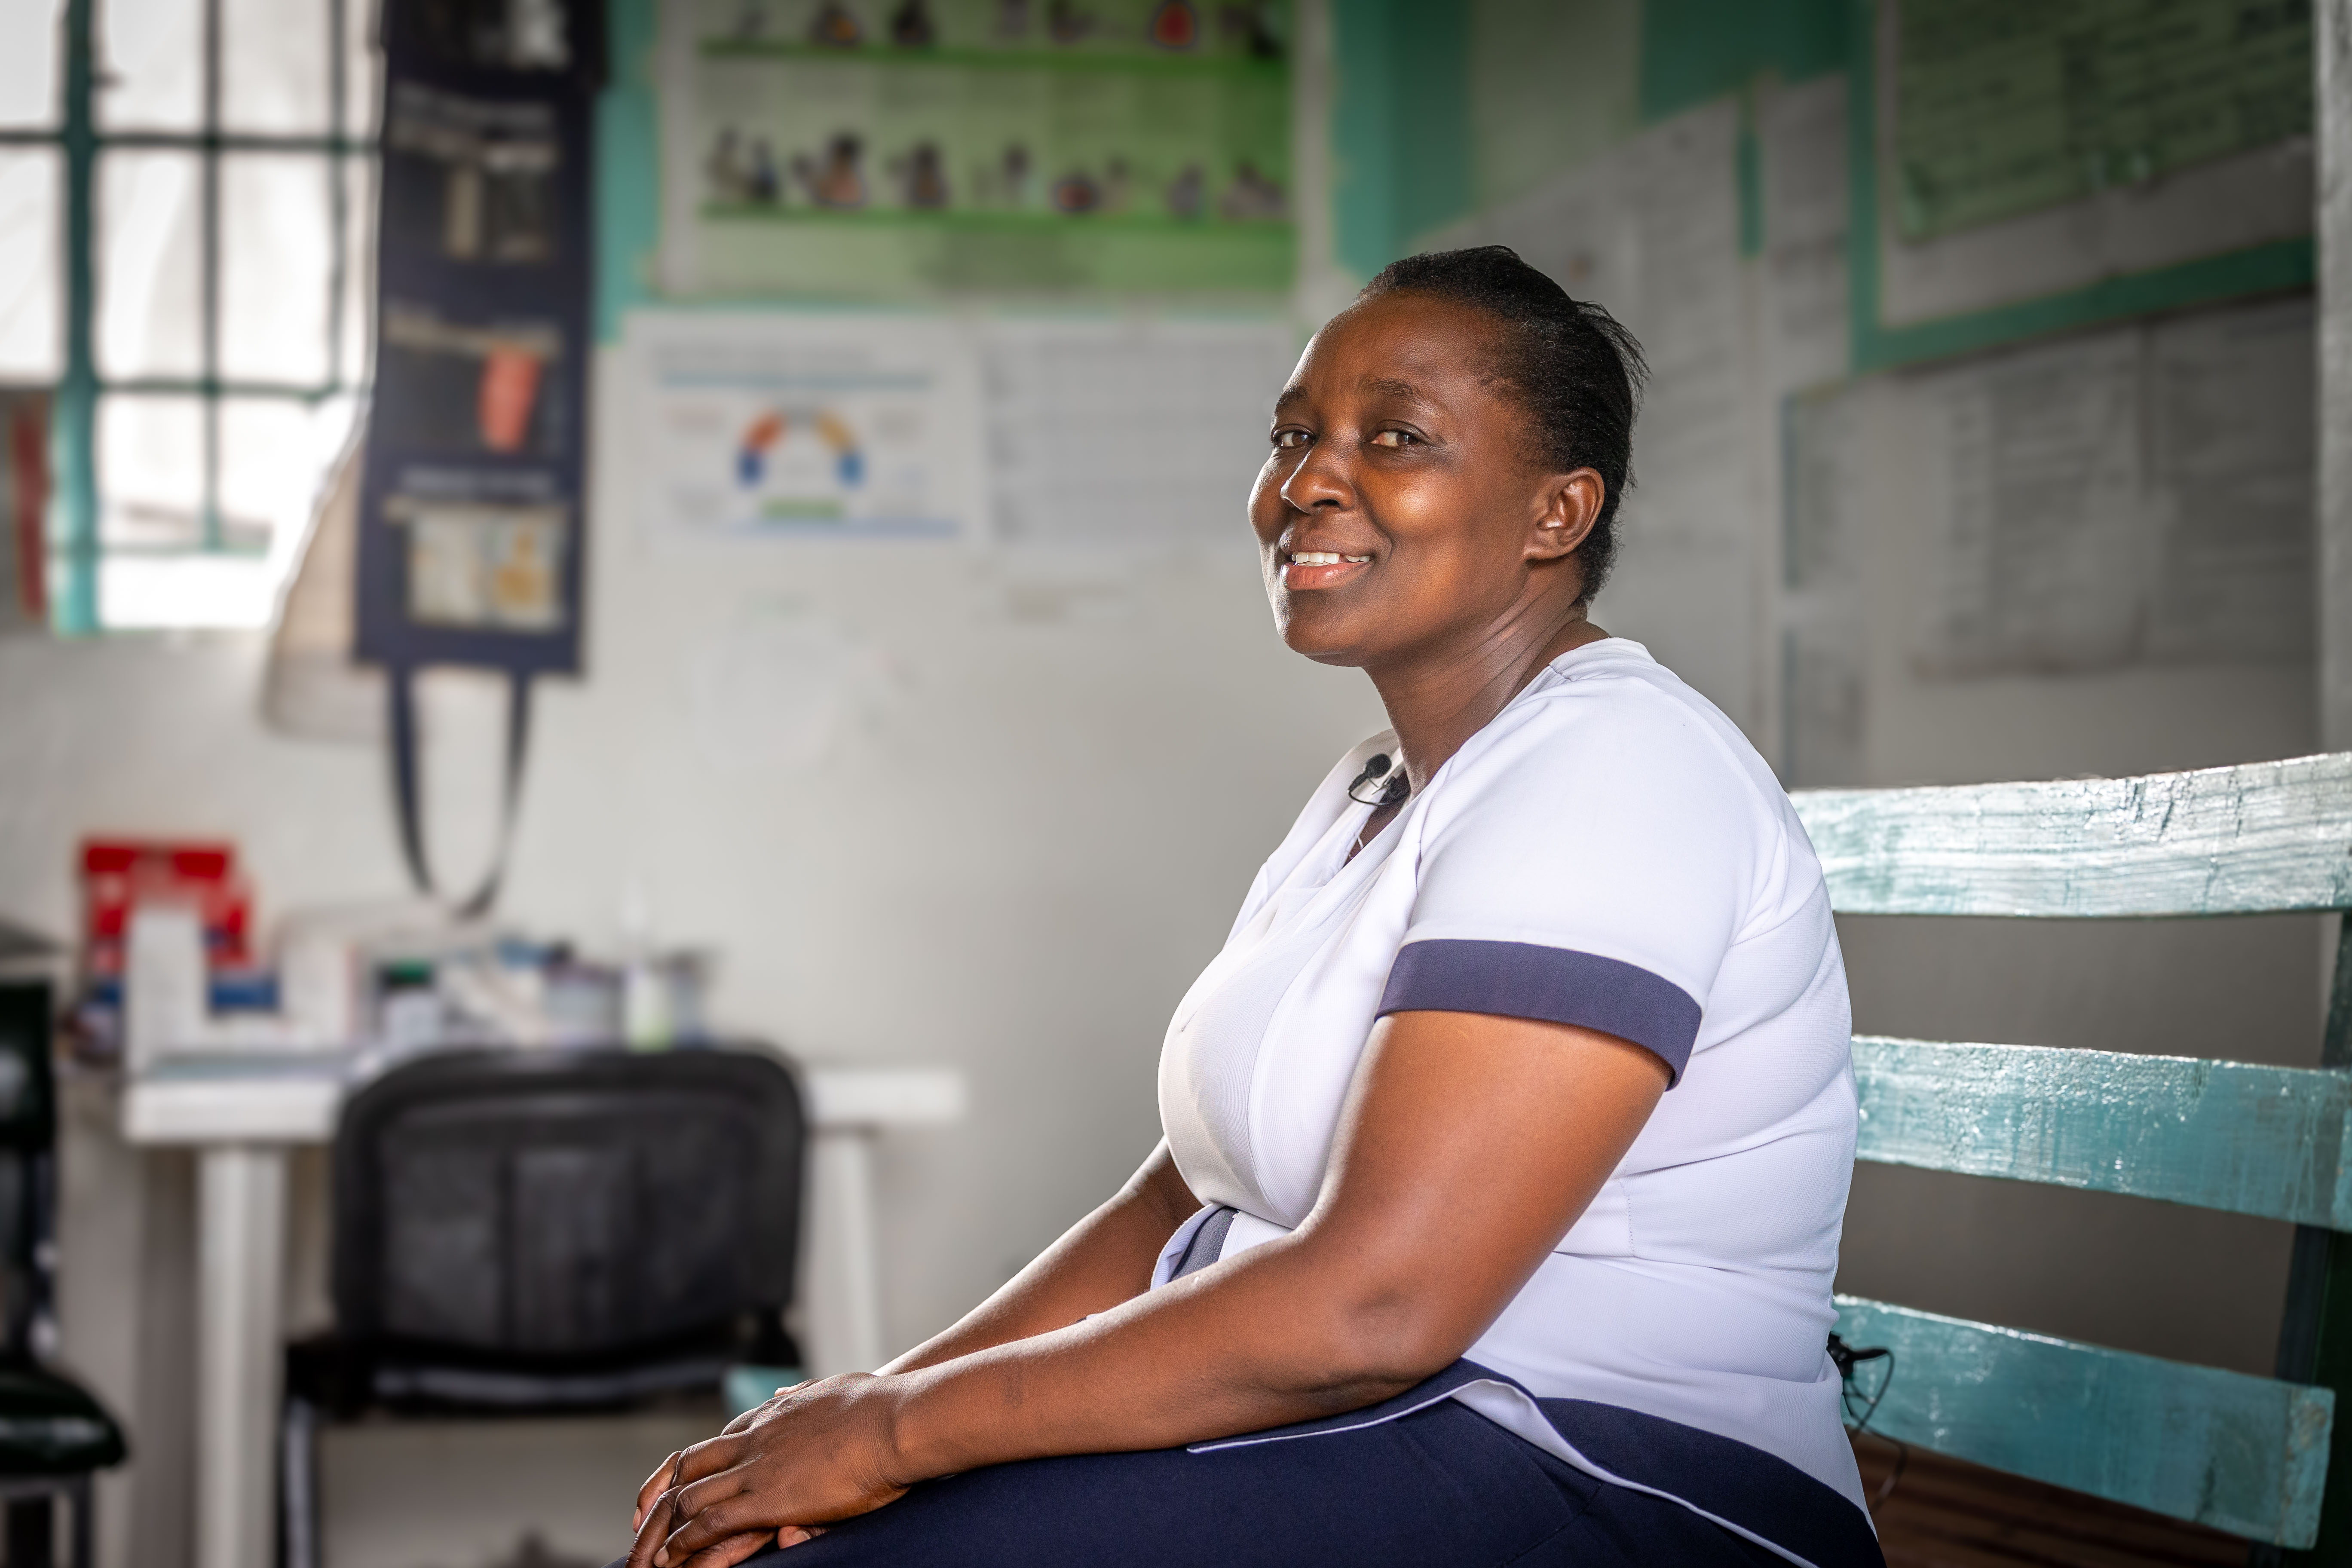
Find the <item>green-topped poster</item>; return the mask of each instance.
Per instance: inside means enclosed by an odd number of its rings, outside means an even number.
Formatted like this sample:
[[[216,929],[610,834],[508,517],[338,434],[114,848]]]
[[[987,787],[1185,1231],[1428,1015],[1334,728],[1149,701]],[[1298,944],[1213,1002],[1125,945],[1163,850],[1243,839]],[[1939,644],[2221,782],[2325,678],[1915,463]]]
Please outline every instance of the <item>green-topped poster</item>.
[[[1262,291],[1286,289],[1294,273],[1289,81],[1290,12],[1285,0],[694,0],[664,6],[664,291],[681,296],[892,299],[965,290]]]

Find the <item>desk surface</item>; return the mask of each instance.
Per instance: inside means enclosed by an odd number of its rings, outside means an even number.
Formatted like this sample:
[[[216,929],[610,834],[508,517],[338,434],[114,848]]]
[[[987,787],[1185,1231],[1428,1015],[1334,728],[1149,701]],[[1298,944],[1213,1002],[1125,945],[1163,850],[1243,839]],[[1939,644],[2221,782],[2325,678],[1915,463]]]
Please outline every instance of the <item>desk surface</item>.
[[[323,1143],[331,1139],[343,1098],[384,1065],[373,1058],[286,1056],[194,1058],[163,1064],[125,1085],[121,1115],[122,1136],[132,1143],[164,1145],[240,1143]],[[966,1105],[963,1075],[947,1068],[805,1065],[798,1068],[813,1131],[832,1131],[940,1125],[961,1121]]]

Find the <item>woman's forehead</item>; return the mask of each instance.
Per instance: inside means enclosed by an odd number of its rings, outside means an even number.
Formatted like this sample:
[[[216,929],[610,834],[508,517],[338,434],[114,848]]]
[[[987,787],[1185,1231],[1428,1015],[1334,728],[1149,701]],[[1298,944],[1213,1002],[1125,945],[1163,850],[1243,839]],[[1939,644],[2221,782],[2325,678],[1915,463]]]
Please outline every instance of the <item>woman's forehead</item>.
[[[1485,394],[1494,374],[1494,321],[1474,308],[1424,296],[1386,295],[1350,308],[1327,323],[1308,343],[1279,401],[1287,405],[1305,395],[1351,393],[1361,396],[1433,406],[1469,395]]]

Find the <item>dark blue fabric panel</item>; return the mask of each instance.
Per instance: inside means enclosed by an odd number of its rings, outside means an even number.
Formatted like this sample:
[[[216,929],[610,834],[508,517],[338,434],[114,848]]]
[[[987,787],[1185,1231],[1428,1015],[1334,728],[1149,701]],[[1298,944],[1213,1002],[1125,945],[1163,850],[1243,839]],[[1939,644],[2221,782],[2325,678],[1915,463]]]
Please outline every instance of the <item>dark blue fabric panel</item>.
[[[1783,1561],[1670,1501],[1595,1481],[1448,1399],[1405,1418],[1311,1442],[1276,1443],[1195,1455],[1181,1449],[1053,1458],[998,1466],[923,1484],[877,1512],[843,1522],[811,1542],[751,1559],[761,1568],[1787,1568]]]
[[[1199,1271],[1220,1260],[1225,1240],[1238,1211],[1231,1206],[1221,1207],[1205,1220],[1188,1244],[1184,1255],[1170,1277],[1171,1280]]]
[[[1673,1494],[1666,1498],[1596,1479],[1448,1397],[1472,1380],[1513,1381],[1465,1360],[1404,1394],[1348,1415],[1271,1429],[1236,1446],[1071,1457],[997,1466],[922,1484],[898,1501],[799,1546],[780,1568],[862,1568],[887,1564],[1178,1568],[1213,1563],[1222,1568],[1441,1568],[1452,1566],[1757,1568],[1786,1560],[1707,1521],[1675,1497],[1781,1545],[1816,1568],[1886,1568],[1867,1518],[1842,1495],[1778,1458],[1733,1440],[1634,1412],[1578,1400],[1536,1402],[1576,1450],[1616,1477]],[[773,1549],[752,1561],[777,1568]]]
[[[1884,1558],[1866,1516],[1846,1499],[1783,1460],[1730,1438],[1612,1405],[1590,1401],[1538,1399],[1537,1404],[1574,1449],[1612,1473],[1671,1491],[1687,1502],[1774,1542],[1822,1568],[1883,1568]]]
[[[1580,951],[1513,942],[1436,939],[1407,942],[1397,954],[1379,1008],[1380,1015],[1413,1010],[1471,1012],[1563,1023],[1616,1036],[1643,1047],[1663,1059],[1678,1083],[1695,1042],[1703,1013],[1699,1003],[1674,983],[1631,963]]]

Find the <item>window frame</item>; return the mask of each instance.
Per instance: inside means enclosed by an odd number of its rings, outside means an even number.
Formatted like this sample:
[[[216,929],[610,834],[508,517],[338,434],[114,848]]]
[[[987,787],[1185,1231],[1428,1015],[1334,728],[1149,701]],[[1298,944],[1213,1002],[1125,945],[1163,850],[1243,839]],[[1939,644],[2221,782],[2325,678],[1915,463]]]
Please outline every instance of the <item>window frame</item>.
[[[226,553],[220,498],[222,412],[228,399],[282,399],[310,405],[365,389],[364,344],[346,342],[346,297],[352,264],[352,161],[380,157],[380,133],[352,134],[349,35],[352,0],[312,0],[327,9],[328,129],[321,134],[224,131],[221,122],[225,0],[199,0],[202,58],[200,123],[187,131],[102,130],[96,115],[100,77],[97,0],[62,0],[57,118],[46,127],[0,127],[0,148],[47,147],[59,151],[62,206],[61,365],[51,396],[53,489],[49,531],[53,628],[80,636],[103,630],[99,596],[101,500],[97,479],[97,418],[100,398],[113,394],[193,395],[200,405],[203,434],[198,542],[173,553]],[[326,376],[316,384],[224,378],[219,372],[222,272],[221,175],[223,153],[289,153],[317,157],[329,181],[329,244]],[[96,186],[100,153],[116,149],[193,152],[199,167],[198,373],[194,376],[101,376],[96,362]]]

